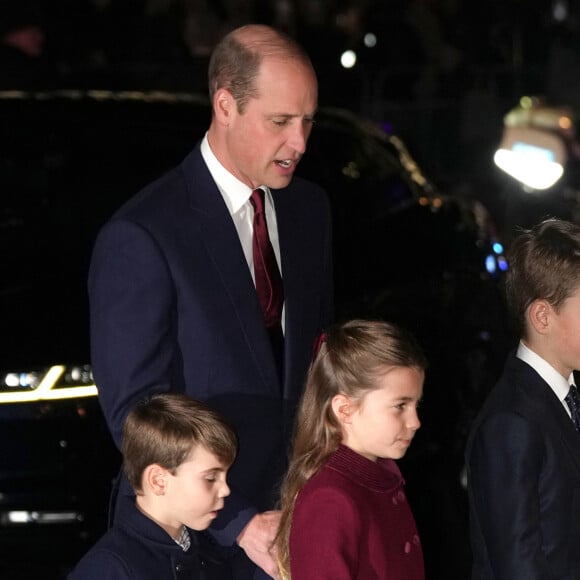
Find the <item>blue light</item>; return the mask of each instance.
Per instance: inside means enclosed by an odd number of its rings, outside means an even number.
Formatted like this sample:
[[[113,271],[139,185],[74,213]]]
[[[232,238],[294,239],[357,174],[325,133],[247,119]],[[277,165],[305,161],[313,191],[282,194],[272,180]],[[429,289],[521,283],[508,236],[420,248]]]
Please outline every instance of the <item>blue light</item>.
[[[496,271],[496,261],[495,256],[494,256],[490,254],[486,258],[485,263],[486,269],[489,274],[494,274]]]
[[[511,148],[511,150],[518,153],[527,155],[534,159],[546,161],[555,161],[555,155],[552,150],[521,142],[514,142]]]
[[[388,121],[384,121],[381,123],[381,127],[387,134],[391,135],[394,131],[394,128],[392,123]]]
[[[503,257],[499,257],[498,259],[498,263],[500,270],[504,272],[508,270],[508,264],[507,260]]]
[[[498,255],[503,253],[504,249],[502,244],[498,242],[494,242],[493,245],[493,251]]]

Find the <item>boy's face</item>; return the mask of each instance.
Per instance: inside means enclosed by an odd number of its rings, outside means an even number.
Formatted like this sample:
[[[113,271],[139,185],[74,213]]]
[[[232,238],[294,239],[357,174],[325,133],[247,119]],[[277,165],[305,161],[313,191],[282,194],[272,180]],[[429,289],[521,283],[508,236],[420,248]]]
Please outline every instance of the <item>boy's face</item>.
[[[183,525],[195,530],[202,530],[207,528],[217,516],[218,512],[224,505],[224,498],[231,493],[226,481],[227,470],[221,461],[217,459],[215,455],[201,446],[197,446],[192,451],[186,461],[179,466],[174,475],[167,473],[164,507],[165,516],[163,523],[173,530],[180,530]]]
[[[557,313],[549,304],[549,320],[548,333],[544,335],[545,352],[540,354],[563,376],[567,379],[572,371],[580,369],[580,288],[574,294],[565,300]]]
[[[355,405],[350,417],[343,424],[343,443],[360,454],[374,461],[378,458],[399,459],[405,455],[420,424],[417,413],[417,406],[422,396],[424,376],[424,371],[409,367],[396,367],[386,372],[378,381],[378,388],[366,394],[359,405]]]

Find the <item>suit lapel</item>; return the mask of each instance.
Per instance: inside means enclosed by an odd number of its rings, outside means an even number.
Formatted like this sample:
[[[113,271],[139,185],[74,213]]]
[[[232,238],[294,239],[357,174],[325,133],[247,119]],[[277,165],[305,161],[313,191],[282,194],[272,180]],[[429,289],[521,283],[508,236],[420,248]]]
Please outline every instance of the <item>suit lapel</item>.
[[[229,297],[237,316],[240,328],[245,337],[246,345],[258,368],[268,389],[279,393],[280,389],[275,363],[254,285],[239,239],[237,232],[224,201],[203,160],[198,146],[183,162],[182,167],[185,175],[193,218],[201,239]]]
[[[303,384],[303,376],[295,376],[296,370],[302,368],[298,346],[303,342],[305,333],[303,307],[306,299],[305,285],[312,284],[313,280],[306,280],[304,274],[306,270],[304,266],[305,261],[309,259],[309,248],[301,237],[296,233],[301,231],[301,222],[304,218],[297,209],[292,190],[288,188],[283,190],[272,190],[276,213],[282,268],[285,299],[285,357],[284,391],[287,395],[292,385]]]
[[[518,365],[518,372],[524,376],[518,381],[522,395],[526,399],[526,404],[531,411],[556,437],[560,439],[570,455],[580,478],[580,434],[576,430],[573,423],[567,414],[563,406],[547,383],[528,365],[516,358]]]

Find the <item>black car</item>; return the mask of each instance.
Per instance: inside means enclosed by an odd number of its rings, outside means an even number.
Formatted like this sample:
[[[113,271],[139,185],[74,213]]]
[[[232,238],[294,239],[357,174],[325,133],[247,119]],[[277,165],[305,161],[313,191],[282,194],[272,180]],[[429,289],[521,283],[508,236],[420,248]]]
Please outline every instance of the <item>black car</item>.
[[[109,489],[121,463],[100,411],[90,368],[86,280],[91,249],[98,228],[125,199],[183,158],[210,123],[210,107],[206,99],[197,95],[154,92],[62,91],[26,93],[0,92],[0,121],[3,139],[0,145],[0,252],[2,263],[0,314],[4,337],[0,367],[0,435],[4,441],[0,473],[0,565],[1,577],[25,578],[23,567],[33,545],[61,573],[105,530]],[[336,318],[377,317],[402,323],[418,335],[430,361],[422,411],[423,426],[406,461],[410,493],[415,499],[418,522],[425,536],[427,567],[436,568],[443,541],[438,530],[429,549],[431,511],[447,509],[439,485],[451,500],[458,491],[464,439],[469,422],[481,399],[500,369],[508,333],[498,286],[507,264],[489,216],[482,205],[440,193],[424,174],[399,137],[346,110],[321,108],[298,173],[323,185],[330,195],[334,219]],[[435,509],[427,495],[431,490],[438,494]],[[433,471],[446,474],[442,484]]]

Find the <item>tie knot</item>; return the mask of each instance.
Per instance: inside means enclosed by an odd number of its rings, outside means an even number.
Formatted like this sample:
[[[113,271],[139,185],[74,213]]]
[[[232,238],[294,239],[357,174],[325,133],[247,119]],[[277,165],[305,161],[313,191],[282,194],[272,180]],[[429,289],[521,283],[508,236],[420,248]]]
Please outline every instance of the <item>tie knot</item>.
[[[263,213],[264,209],[264,191],[259,188],[254,190],[251,195],[250,200],[254,209],[255,213]]]

